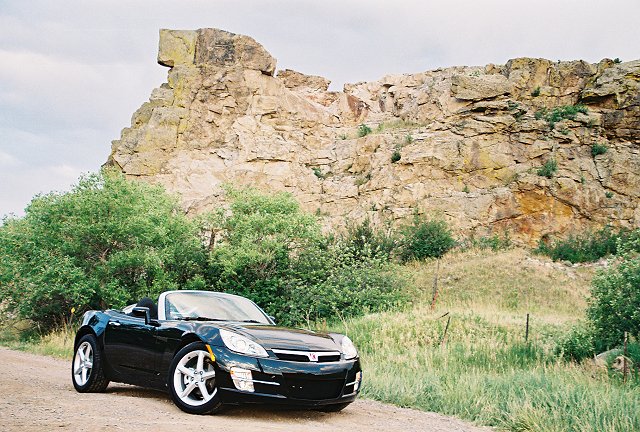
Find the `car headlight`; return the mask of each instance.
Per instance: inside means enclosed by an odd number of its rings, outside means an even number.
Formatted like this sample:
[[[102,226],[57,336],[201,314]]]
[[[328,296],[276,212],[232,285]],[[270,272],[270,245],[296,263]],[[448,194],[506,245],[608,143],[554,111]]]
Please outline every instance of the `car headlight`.
[[[358,352],[353,343],[347,336],[344,336],[342,340],[341,347],[343,353],[345,357],[345,359],[352,359],[358,356]]]
[[[268,357],[266,350],[259,344],[249,339],[234,332],[222,329],[219,329],[220,335],[226,347],[233,351],[251,356],[260,357]]]

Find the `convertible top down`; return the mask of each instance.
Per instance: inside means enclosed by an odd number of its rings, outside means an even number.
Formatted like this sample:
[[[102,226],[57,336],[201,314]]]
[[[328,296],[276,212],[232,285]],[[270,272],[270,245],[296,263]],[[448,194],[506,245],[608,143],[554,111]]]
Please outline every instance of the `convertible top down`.
[[[167,390],[178,407],[187,413],[202,414],[217,411],[223,404],[250,403],[282,403],[331,411],[341,410],[355,400],[361,386],[362,374],[357,350],[347,336],[333,333],[326,334],[305,330],[280,327],[258,305],[243,297],[216,291],[166,291],[159,296],[158,306],[148,297],[121,310],[89,311],[85,313],[82,325],[76,334],[72,367],[72,382],[78,392],[103,392],[111,381]]]

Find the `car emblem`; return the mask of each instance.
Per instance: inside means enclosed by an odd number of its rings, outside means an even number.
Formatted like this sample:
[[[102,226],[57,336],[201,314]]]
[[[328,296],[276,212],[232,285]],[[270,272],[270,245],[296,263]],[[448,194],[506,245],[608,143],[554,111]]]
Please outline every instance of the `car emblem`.
[[[309,360],[313,362],[317,362],[318,361],[318,357],[317,353],[308,353]]]

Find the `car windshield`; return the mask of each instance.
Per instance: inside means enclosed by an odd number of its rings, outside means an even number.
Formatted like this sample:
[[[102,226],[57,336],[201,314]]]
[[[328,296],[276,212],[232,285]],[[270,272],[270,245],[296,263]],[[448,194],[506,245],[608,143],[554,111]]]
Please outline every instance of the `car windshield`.
[[[246,322],[252,322],[266,324],[271,324],[268,318],[260,308],[251,301],[243,297],[220,293],[204,292],[174,292],[166,295],[165,304],[166,318],[170,320],[193,319]]]

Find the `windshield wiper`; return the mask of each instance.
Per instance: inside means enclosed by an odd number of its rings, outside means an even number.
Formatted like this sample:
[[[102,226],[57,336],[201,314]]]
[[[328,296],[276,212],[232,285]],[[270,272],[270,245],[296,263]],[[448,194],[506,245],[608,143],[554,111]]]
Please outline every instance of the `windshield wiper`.
[[[176,318],[177,320],[192,321],[226,321],[228,320],[214,318],[199,316],[197,317],[182,317]]]
[[[265,324],[262,322],[257,320],[251,319],[247,320],[245,320],[237,321],[235,322],[252,323],[256,323]]]

